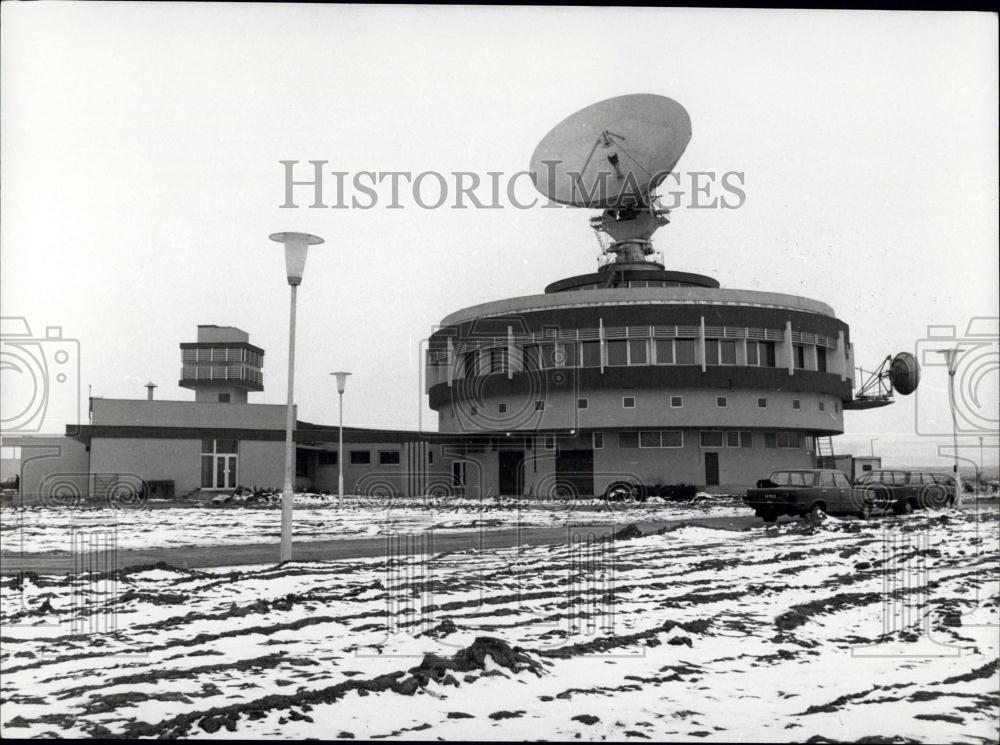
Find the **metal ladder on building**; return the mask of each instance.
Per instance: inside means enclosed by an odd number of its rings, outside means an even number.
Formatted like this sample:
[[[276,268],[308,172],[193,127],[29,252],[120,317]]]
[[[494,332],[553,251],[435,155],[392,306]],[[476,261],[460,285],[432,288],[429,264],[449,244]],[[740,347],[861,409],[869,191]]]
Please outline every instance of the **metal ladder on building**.
[[[828,436],[814,437],[815,447],[816,468],[835,468],[834,451],[832,441],[832,437]]]

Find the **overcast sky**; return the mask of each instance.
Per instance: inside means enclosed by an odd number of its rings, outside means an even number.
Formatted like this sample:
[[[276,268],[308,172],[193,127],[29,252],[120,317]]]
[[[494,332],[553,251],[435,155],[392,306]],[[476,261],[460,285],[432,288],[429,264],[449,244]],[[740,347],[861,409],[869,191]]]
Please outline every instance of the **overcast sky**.
[[[266,352],[264,403],[284,402],[288,291],[280,248],[266,236],[278,230],[303,230],[327,239],[310,252],[300,293],[296,391],[302,420],[336,422],[336,393],[328,371],[350,369],[344,423],[359,426],[410,428],[431,416],[421,389],[420,342],[447,313],[480,302],[541,292],[551,280],[595,270],[598,247],[583,209],[540,209],[422,209],[404,194],[403,209],[312,209],[303,190],[299,209],[284,209],[283,160],[329,160],[329,171],[524,171],[536,144],[556,123],[583,106],[611,96],[642,92],[670,96],[689,110],[694,134],[678,170],[745,173],[746,202],[739,210],[678,208],[654,239],[669,268],[712,275],[725,287],[793,293],[824,301],[850,326],[858,363],[873,368],[889,353],[919,349],[929,324],[955,326],[963,339],[970,317],[998,317],[997,24],[990,14],[550,8],[356,7],[39,2],[2,5],[2,314],[25,317],[37,337],[52,325],[80,343],[80,389],[105,397],[144,398],[146,381],[158,383],[157,397],[193,400],[193,392],[178,387],[180,341],[194,341],[199,322],[239,326]],[[848,413],[842,449],[875,449],[890,461],[927,463],[950,438],[945,372],[925,366],[922,390],[882,410]],[[979,359],[979,408],[998,416],[996,336]],[[525,200],[535,193],[523,178],[517,192]],[[4,400],[15,393],[5,372]]]

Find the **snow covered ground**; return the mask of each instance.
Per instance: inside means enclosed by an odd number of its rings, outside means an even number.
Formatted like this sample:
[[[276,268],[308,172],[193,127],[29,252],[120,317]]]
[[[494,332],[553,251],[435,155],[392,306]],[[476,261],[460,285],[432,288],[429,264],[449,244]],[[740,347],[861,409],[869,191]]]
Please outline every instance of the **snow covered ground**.
[[[829,519],[818,528],[798,523],[738,532],[689,527],[625,540],[488,551],[202,571],[157,567],[90,576],[3,578],[0,607],[3,630],[0,728],[4,736],[334,737],[422,739],[602,739],[803,741],[821,739],[979,743],[996,742],[998,733],[998,540],[997,511],[950,511],[868,521]],[[118,596],[113,615],[102,592]]]
[[[752,511],[733,498],[707,498],[694,503],[651,501],[641,504],[609,504],[595,499],[566,502],[502,499],[450,499],[446,500],[394,499],[387,507],[386,500],[345,496],[338,508],[335,497],[311,494],[297,495],[294,523],[295,541],[314,541],[368,536],[390,532],[419,532],[431,528],[450,531],[516,527],[552,527],[620,521],[685,520],[695,518],[752,515]],[[34,507],[4,510],[0,515],[0,533],[5,553],[31,553],[70,550],[70,533],[114,528],[119,550],[191,546],[231,545],[272,542],[280,535],[280,510],[276,508],[224,508],[202,507],[144,509],[76,508]]]

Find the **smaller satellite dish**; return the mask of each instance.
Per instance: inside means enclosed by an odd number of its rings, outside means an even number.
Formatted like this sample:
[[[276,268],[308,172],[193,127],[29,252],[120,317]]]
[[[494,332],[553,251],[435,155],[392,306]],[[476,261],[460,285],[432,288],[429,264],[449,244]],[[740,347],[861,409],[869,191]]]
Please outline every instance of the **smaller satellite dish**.
[[[907,352],[900,352],[892,359],[889,372],[890,380],[895,391],[903,395],[909,395],[917,389],[920,377],[920,370],[918,362],[914,355]]]
[[[634,94],[611,98],[591,105],[566,118],[542,139],[531,158],[530,170],[535,187],[545,196],[556,203],[596,209],[649,206],[650,194],[674,168],[691,138],[691,121],[688,112],[677,102],[667,97],[650,94]]]

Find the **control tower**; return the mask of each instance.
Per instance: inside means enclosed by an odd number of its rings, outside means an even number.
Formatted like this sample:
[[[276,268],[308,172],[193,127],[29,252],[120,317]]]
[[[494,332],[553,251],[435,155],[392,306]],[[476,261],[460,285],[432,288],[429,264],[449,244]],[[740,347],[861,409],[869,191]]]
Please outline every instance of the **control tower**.
[[[263,391],[262,371],[264,350],[249,343],[249,334],[237,328],[212,325],[198,325],[197,342],[181,343],[182,366],[179,386],[195,390],[197,402],[247,403],[247,394],[251,391]]]

